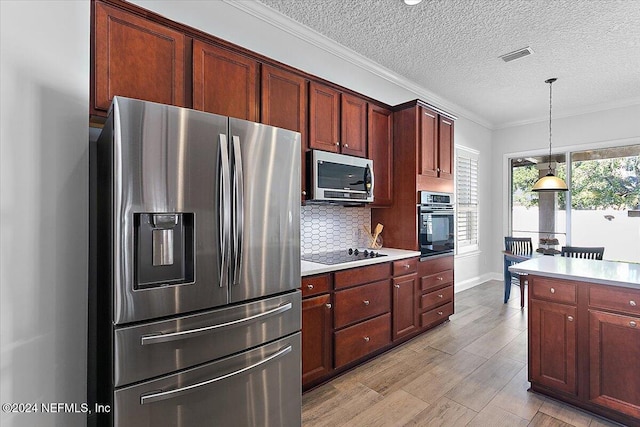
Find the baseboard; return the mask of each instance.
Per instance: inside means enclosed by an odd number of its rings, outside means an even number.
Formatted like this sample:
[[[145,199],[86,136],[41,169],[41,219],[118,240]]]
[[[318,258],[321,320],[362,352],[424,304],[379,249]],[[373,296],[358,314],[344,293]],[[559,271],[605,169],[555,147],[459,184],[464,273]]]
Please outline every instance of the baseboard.
[[[501,281],[504,280],[504,276],[499,273],[487,273],[480,276],[475,277],[461,282],[456,282],[454,285],[454,292],[457,293],[465,290],[470,289],[483,283],[490,280],[497,280]]]

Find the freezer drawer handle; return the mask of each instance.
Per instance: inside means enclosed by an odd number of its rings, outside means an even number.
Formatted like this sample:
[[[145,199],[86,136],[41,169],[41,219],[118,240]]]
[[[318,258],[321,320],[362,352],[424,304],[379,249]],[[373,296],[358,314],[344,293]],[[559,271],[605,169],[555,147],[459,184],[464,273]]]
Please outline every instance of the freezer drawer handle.
[[[153,403],[159,401],[177,397],[192,392],[196,389],[231,377],[248,371],[265,364],[292,351],[292,347],[290,345],[278,351],[270,356],[255,363],[233,372],[195,384],[173,390],[149,394],[140,396],[140,404]]]
[[[244,318],[210,326],[165,334],[159,333],[161,334],[146,335],[141,338],[141,344],[146,345],[174,341],[182,339],[194,337],[206,334],[212,331],[230,327],[235,327],[244,323],[248,323],[260,318],[266,317],[287,311],[292,308],[292,303],[288,302],[273,309]]]

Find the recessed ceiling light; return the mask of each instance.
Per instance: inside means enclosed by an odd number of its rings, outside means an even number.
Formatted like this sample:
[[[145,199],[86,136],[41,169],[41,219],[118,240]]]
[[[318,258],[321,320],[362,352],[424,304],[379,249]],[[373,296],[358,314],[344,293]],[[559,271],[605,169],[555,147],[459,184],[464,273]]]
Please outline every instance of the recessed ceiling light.
[[[422,0],[404,0],[404,3],[408,5],[415,5],[419,4]]]

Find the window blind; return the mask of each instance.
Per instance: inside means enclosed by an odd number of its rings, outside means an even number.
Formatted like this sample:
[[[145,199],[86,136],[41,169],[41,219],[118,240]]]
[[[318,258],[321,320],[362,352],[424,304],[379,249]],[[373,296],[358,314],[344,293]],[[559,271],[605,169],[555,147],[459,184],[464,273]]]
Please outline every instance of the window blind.
[[[478,215],[479,211],[478,200],[478,154],[464,149],[459,149],[457,156],[456,174],[457,232],[457,248],[458,252],[463,251],[477,249],[478,241]]]

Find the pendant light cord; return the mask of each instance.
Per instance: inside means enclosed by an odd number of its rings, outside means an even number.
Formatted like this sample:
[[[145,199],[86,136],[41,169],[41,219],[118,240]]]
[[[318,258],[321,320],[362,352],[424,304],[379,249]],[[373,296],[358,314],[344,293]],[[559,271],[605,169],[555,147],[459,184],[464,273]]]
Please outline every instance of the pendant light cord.
[[[552,140],[552,88],[553,80],[550,79],[549,84],[550,95],[549,104],[549,166],[549,173],[553,173],[551,165],[551,154],[552,144],[551,146]]]

